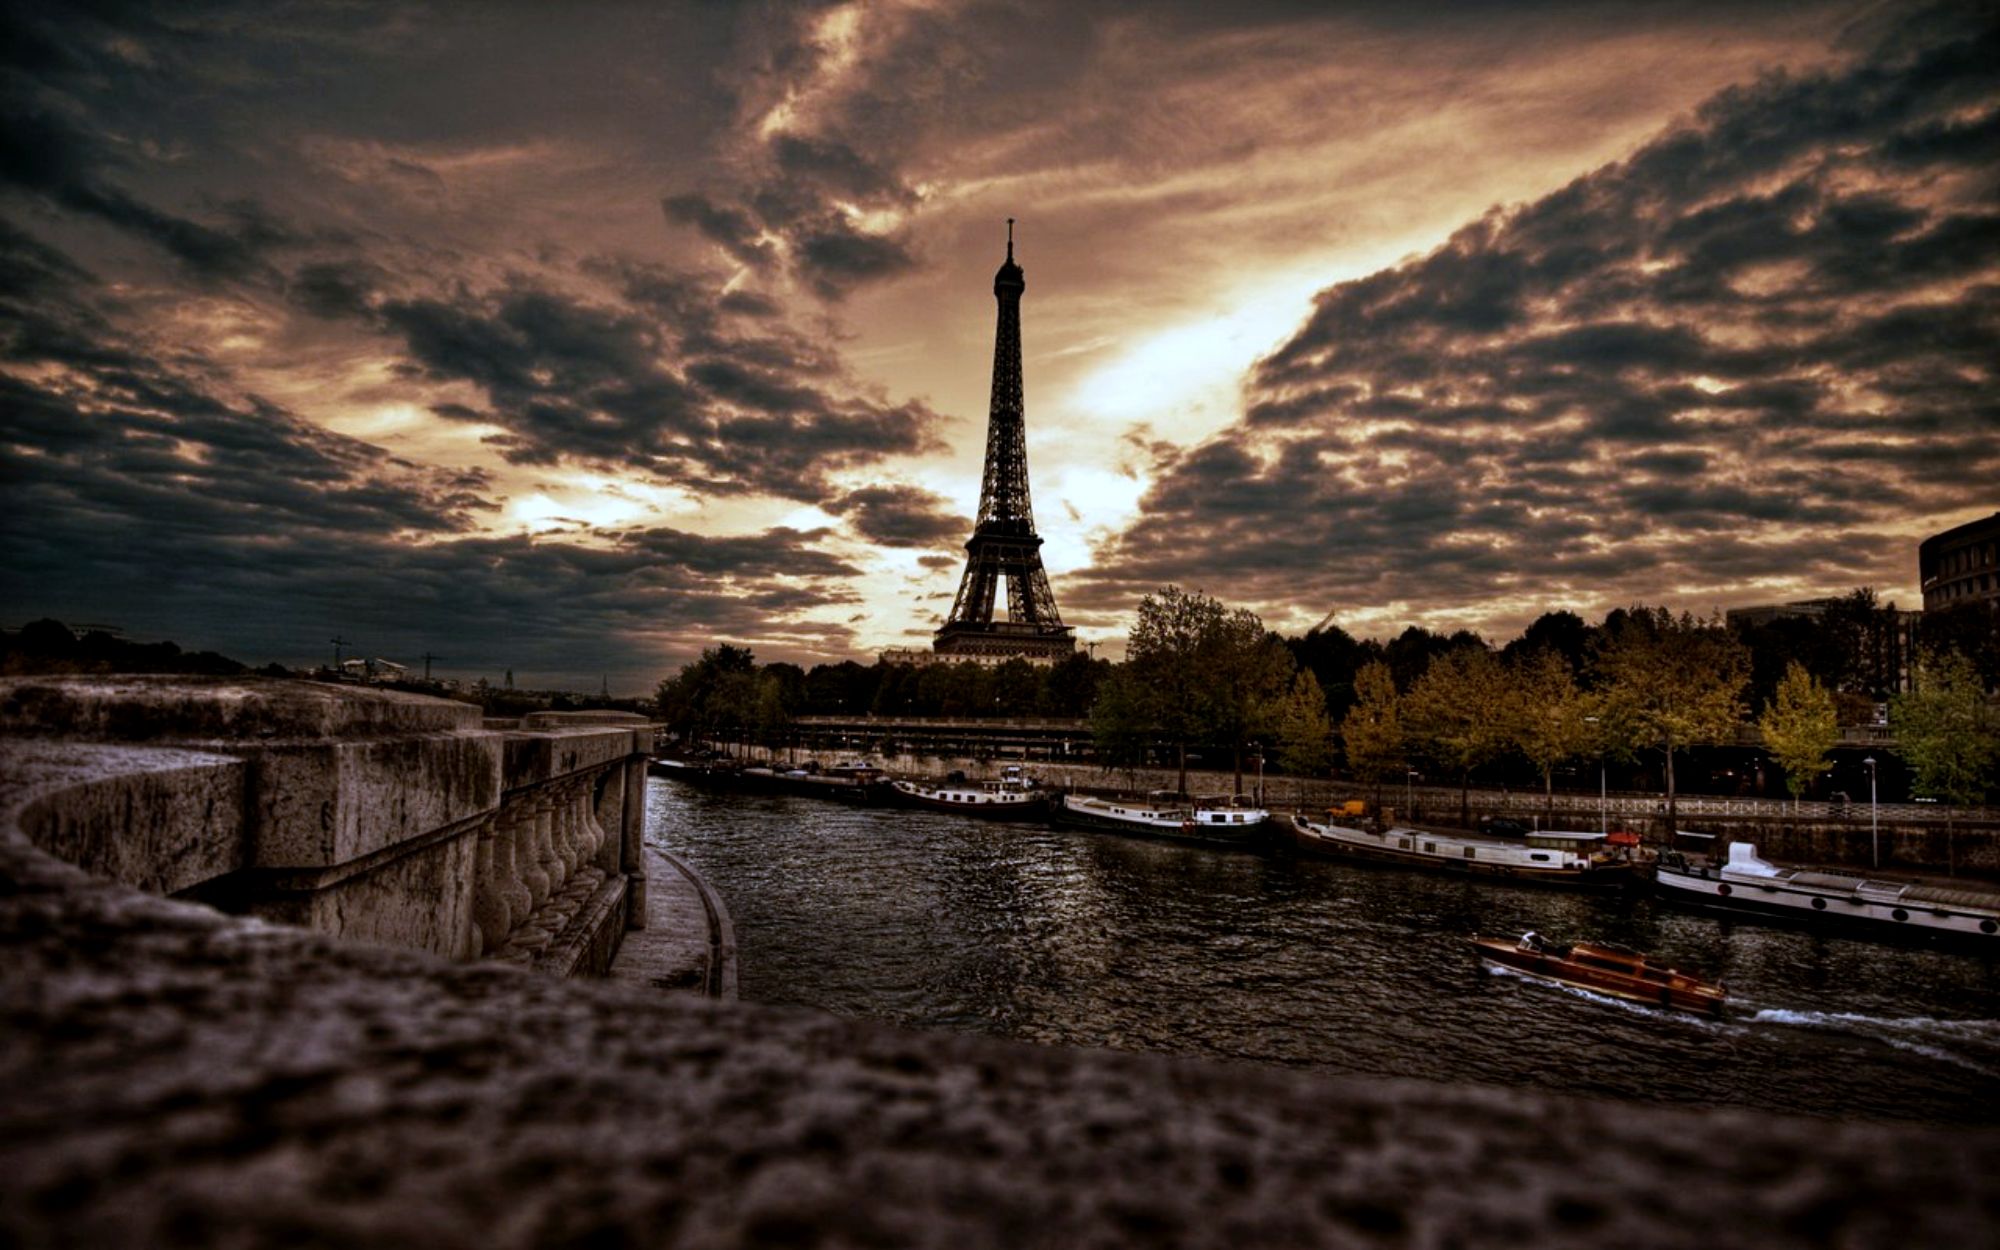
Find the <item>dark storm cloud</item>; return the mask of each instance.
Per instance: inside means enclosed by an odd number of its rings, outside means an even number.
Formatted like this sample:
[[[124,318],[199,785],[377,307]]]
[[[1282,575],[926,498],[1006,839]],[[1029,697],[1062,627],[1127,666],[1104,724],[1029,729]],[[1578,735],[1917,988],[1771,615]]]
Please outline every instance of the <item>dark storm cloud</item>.
[[[76,620],[127,622],[142,633],[220,649],[251,661],[311,659],[328,631],[340,631],[369,653],[404,658],[438,648],[455,670],[619,673],[633,689],[694,638],[753,636],[799,612],[852,599],[839,583],[859,570],[819,548],[829,531],[780,528],[721,538],[659,527],[596,534],[594,544],[472,533],[497,508],[488,474],[415,464],[369,444],[326,431],[262,400],[219,393],[208,363],[183,346],[169,360],[101,315],[96,280],[54,248],[0,222],[0,271],[21,279],[0,293],[0,359],[25,371],[0,373],[0,473],[8,483],[8,507],[0,512],[0,594],[20,609]],[[598,343],[599,322],[544,308],[518,318],[577,357],[616,371],[621,358]],[[475,328],[439,334],[487,377],[512,376]],[[793,647],[843,654],[853,641],[846,627],[809,625],[788,630]]]
[[[1764,79],[1723,93],[1632,155],[1531,204],[1485,215],[1425,258],[1323,291],[1309,320],[1250,376],[1244,421],[1203,447],[1162,457],[1140,518],[1067,594],[1075,605],[1111,607],[1166,579],[1226,586],[1236,598],[1325,606],[1404,601],[1416,610],[1458,611],[1513,594],[1595,605],[1690,587],[1725,596],[1736,579],[1796,577],[1829,590],[1886,575],[1914,557],[1888,530],[1990,502],[2000,470],[1994,346],[2000,339],[2000,157],[1988,135],[2000,113],[2000,26],[1970,7],[1911,14],[1868,55],[1835,72]]]
[[[891,404],[858,394],[823,347],[777,328],[736,329],[718,301],[681,276],[649,267],[601,265],[598,272],[617,276],[626,303],[592,304],[519,278],[501,291],[383,300],[373,308],[374,324],[399,338],[408,354],[407,374],[432,382],[468,381],[486,393],[484,410],[446,403],[433,408],[440,416],[501,426],[490,440],[513,463],[548,465],[565,462],[629,469],[715,493],[762,493],[812,500],[824,493],[827,474],[930,447],[937,416],[920,403]],[[347,291],[335,277],[333,304]]]
[[[830,514],[850,517],[855,531],[863,537],[885,547],[938,549],[955,545],[972,530],[972,521],[950,511],[948,501],[932,492],[910,485],[862,487],[822,504]]]

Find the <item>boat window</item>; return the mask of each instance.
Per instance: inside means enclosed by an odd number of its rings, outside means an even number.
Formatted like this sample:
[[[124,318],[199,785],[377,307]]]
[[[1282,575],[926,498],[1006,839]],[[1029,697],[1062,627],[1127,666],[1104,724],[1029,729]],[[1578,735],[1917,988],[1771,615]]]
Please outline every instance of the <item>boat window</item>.
[[[1543,853],[1531,853],[1529,858],[1533,861],[1540,862],[1546,862],[1550,860],[1550,856]]]
[[[1398,841],[1400,849],[1411,849],[1412,843],[1410,838],[1400,838]]]
[[[1467,846],[1463,848],[1464,858],[1469,859],[1476,858],[1476,848],[1471,846]]]
[[[1907,911],[1898,907],[1891,912],[1893,919],[1900,922],[1908,920],[1909,916]]]
[[[1811,901],[1812,907],[1816,910],[1824,910],[1827,904],[1824,898],[1814,897]]]
[[[1435,842],[1426,842],[1424,845],[1424,852],[1435,854],[1437,849]]]

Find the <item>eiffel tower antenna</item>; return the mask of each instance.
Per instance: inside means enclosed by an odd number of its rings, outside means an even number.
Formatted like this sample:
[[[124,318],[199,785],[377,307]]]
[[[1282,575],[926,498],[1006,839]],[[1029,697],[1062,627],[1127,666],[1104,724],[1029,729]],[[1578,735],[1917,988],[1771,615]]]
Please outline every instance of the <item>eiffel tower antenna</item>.
[[[1034,528],[1026,455],[1019,307],[1025,287],[1024,273],[1013,257],[1013,218],[1008,219],[1007,257],[993,279],[998,313],[986,455],[980,502],[974,532],[966,544],[967,563],[950,616],[935,636],[934,651],[949,657],[1016,657],[1052,662],[1074,652],[1073,632],[1062,624],[1039,553],[1042,542]],[[1001,583],[1005,584],[1005,620],[994,619]]]

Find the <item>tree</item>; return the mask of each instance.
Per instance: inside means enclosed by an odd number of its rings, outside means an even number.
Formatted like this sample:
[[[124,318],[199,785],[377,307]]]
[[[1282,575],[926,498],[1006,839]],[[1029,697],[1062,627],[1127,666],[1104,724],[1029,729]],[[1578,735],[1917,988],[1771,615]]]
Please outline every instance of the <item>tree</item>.
[[[1553,773],[1556,766],[1586,750],[1592,743],[1595,728],[1588,718],[1593,701],[1577,686],[1568,656],[1559,650],[1548,648],[1534,650],[1510,666],[1506,699],[1511,712],[1507,720],[1509,741],[1542,773],[1545,789],[1545,813],[1553,817]]]
[[[1376,805],[1380,809],[1382,782],[1408,766],[1401,714],[1401,701],[1387,662],[1375,661],[1364,665],[1354,676],[1356,700],[1341,723],[1340,733],[1348,767],[1364,780],[1375,783]]]
[[[1505,677],[1492,653],[1483,646],[1458,646],[1435,657],[1411,688],[1403,706],[1406,733],[1421,751],[1438,764],[1456,772],[1461,782],[1461,824],[1470,824],[1469,795],[1470,776],[1476,768],[1498,756],[1509,745],[1508,700]]]
[[[1149,721],[1161,737],[1176,746],[1181,793],[1186,793],[1188,745],[1211,741],[1227,741],[1237,749],[1238,784],[1240,789],[1240,749],[1288,674],[1289,659],[1276,641],[1269,639],[1255,614],[1241,608],[1233,612],[1207,594],[1170,585],[1142,599],[1127,645],[1127,660],[1122,670],[1129,684],[1116,706]]]
[[[1602,699],[1601,716],[1610,741],[1627,749],[1659,749],[1664,755],[1668,832],[1674,831],[1678,817],[1673,752],[1695,743],[1729,739],[1744,711],[1738,697],[1748,677],[1748,657],[1741,643],[1715,621],[1702,621],[1686,613],[1677,619],[1667,608],[1636,608],[1612,613],[1599,640],[1594,666]]]
[[[1321,687],[1310,670],[1302,668],[1294,676],[1289,691],[1279,703],[1275,717],[1279,748],[1279,764],[1294,778],[1303,778],[1324,772],[1331,764],[1333,728]]]
[[[677,675],[660,683],[656,697],[662,719],[671,727],[691,737],[705,737],[744,725],[754,705],[756,694],[754,655],[750,649],[724,643],[704,650],[698,660],[683,666]]]
[[[1089,717],[1096,754],[1106,765],[1135,766],[1145,762],[1147,748],[1153,740],[1155,710],[1147,693],[1126,665],[1118,665],[1098,684],[1097,696],[1090,709]]]
[[[1927,651],[1917,660],[1914,689],[1892,700],[1891,722],[1903,757],[1914,770],[1917,791],[1955,805],[1980,803],[1992,781],[1996,756],[2000,756],[2000,719],[1987,699],[1974,664],[1958,652]],[[1951,821],[1947,815],[1948,858],[1955,871]]]
[[[1829,763],[1831,749],[1839,742],[1839,723],[1834,700],[1830,692],[1798,662],[1789,663],[1771,701],[1757,721],[1768,752],[1785,772],[1787,786],[1794,798],[1795,807],[1815,775]]]

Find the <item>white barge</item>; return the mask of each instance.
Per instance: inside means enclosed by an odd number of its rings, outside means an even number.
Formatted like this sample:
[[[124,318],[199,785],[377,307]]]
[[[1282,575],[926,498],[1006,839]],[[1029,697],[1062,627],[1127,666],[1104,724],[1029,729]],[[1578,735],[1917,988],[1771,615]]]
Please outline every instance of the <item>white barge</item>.
[[[1603,833],[1578,831],[1534,831],[1520,839],[1498,839],[1396,826],[1376,831],[1313,821],[1296,814],[1292,820],[1292,840],[1300,852],[1360,862],[1407,867],[1505,881],[1580,889],[1618,889],[1638,881],[1637,863]]]
[[[1726,859],[1718,864],[1672,852],[1656,865],[1656,889],[1662,901],[1714,911],[1842,928],[1858,935],[1906,935],[1966,941],[2000,952],[2000,892],[1982,888],[1873,879],[1841,873],[1781,867],[1759,858],[1752,843],[1730,842]]]
[[[1237,847],[1258,847],[1264,843],[1268,811],[1239,796],[1200,796],[1191,804],[1175,795],[1157,791],[1144,799],[1095,797],[1066,794],[1051,808],[1051,819],[1058,826]]]
[[[1048,794],[1018,766],[1010,765],[1003,768],[999,779],[991,782],[938,783],[899,779],[890,784],[891,799],[901,805],[935,811],[946,811],[993,819],[1033,819],[1042,817]]]

